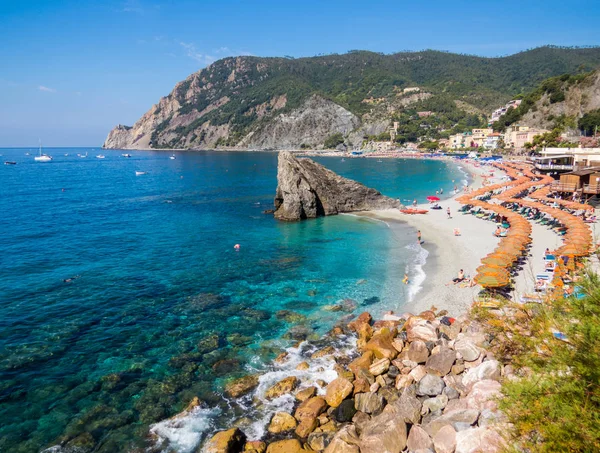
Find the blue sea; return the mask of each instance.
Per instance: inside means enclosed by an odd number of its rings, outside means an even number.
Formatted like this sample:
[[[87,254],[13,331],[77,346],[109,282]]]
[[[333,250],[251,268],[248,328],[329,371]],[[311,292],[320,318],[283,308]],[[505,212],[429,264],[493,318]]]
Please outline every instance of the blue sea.
[[[117,150],[51,148],[44,151],[55,158],[46,164],[32,160],[37,150],[0,148],[0,161],[17,161],[17,166],[0,165],[0,437],[1,452],[37,452],[56,445],[96,452],[160,450],[191,451],[204,436],[244,410],[222,396],[224,383],[252,371],[265,371],[273,358],[302,339],[318,339],[343,316],[363,312],[401,311],[412,291],[401,282],[404,273],[418,274],[424,251],[415,242],[415,231],[404,224],[391,228],[384,223],[347,214],[295,223],[278,222],[262,211],[272,208],[276,184],[276,153],[176,152],[174,161],[168,152],[131,152],[127,159]],[[420,203],[442,187],[446,195],[467,176],[456,164],[440,161],[321,158],[315,159],[332,170],[409,203],[416,197]],[[185,408],[195,395],[202,401],[201,416],[176,435],[160,424]],[[335,304],[343,304],[344,312],[331,311]]]

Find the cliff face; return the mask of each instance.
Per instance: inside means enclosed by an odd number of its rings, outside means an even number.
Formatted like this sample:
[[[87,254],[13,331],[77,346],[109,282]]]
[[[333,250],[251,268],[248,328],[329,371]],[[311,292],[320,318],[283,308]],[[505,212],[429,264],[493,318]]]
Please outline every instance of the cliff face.
[[[401,208],[400,201],[384,196],[379,192],[354,181],[342,177],[311,160],[306,158],[298,159],[288,152],[280,152],[278,159],[278,184],[275,199],[275,217],[280,220],[293,221],[346,212],[396,208]]]
[[[564,101],[553,103],[550,102],[550,96],[546,93],[536,102],[535,106],[524,115],[520,123],[532,127],[549,129],[553,128],[554,120],[562,115],[575,118],[579,118],[589,111],[600,108],[600,71],[596,71],[581,82],[564,91]]]

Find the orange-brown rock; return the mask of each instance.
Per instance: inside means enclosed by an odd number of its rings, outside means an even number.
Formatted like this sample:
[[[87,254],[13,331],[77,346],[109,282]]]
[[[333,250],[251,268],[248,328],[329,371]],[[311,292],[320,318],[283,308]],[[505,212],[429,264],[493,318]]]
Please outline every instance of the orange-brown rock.
[[[280,381],[271,387],[266,391],[265,396],[268,399],[273,399],[288,393],[292,392],[296,387],[298,383],[298,379],[294,376],[290,376]]]
[[[342,377],[339,377],[328,384],[326,391],[325,399],[328,405],[332,407],[336,407],[340,405],[342,401],[352,393],[353,387],[352,383],[348,380]]]
[[[391,333],[389,329],[384,328],[373,336],[366,345],[364,349],[372,351],[378,359],[385,358],[392,360],[398,355],[398,351],[394,348],[393,343],[393,338]]]
[[[308,399],[301,403],[296,410],[294,414],[295,418],[300,422],[305,419],[317,418],[327,408],[327,404],[324,398],[317,396]]]
[[[295,432],[297,436],[303,439],[307,438],[309,434],[313,432],[319,425],[317,418],[303,418],[300,422],[296,428]]]
[[[217,432],[204,446],[203,452],[208,453],[236,453],[242,451],[246,440],[246,437],[242,431],[236,427],[230,430]]]
[[[371,351],[365,351],[362,355],[351,362],[347,367],[356,375],[359,368],[362,368],[368,370],[372,363],[374,358],[374,353]]]
[[[316,387],[312,386],[301,390],[296,393],[295,396],[298,401],[302,402],[312,397],[316,394]]]
[[[275,442],[269,444],[267,448],[266,453],[301,453],[305,452],[300,442],[296,439],[288,439]]]
[[[244,449],[244,453],[265,453],[267,447],[265,442],[259,441],[250,441],[245,444]]]

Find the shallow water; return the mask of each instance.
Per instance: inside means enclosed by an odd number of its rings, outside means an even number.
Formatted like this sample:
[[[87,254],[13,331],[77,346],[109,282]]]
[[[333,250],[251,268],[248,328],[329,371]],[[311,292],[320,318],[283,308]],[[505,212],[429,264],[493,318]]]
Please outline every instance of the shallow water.
[[[0,451],[33,452],[72,438],[80,445],[96,445],[96,451],[122,451],[148,445],[148,427],[180,411],[196,394],[204,402],[203,413],[173,447],[182,452],[235,413],[220,394],[225,381],[262,365],[298,339],[324,334],[344,314],[323,308],[351,298],[358,312],[367,309],[375,313],[388,309],[401,310],[407,298],[414,295],[422,278],[422,252],[415,247],[414,231],[409,228],[390,230],[383,222],[343,215],[297,223],[280,223],[261,211],[271,208],[276,184],[276,155],[268,153],[178,153],[175,161],[162,152],[133,152],[129,160],[118,151],[102,151],[106,160],[92,157],[101,151],[88,149],[88,158],[76,157],[86,149],[48,149],[55,161],[40,164],[23,149],[2,149],[2,160],[17,160],[17,166],[0,166],[0,345]],[[455,165],[436,161],[386,160],[319,158],[328,168],[403,200],[420,200],[443,186],[446,195],[465,176]],[[415,283],[407,287],[400,283],[406,269]]]

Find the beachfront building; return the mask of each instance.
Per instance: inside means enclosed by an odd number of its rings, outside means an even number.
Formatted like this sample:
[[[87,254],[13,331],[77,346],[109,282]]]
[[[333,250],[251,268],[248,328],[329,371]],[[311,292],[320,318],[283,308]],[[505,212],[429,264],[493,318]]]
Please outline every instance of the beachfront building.
[[[494,132],[489,134],[488,134],[485,139],[483,146],[486,150],[490,151],[498,149],[500,140],[502,139],[502,135],[500,133]]]
[[[471,140],[475,147],[483,147],[485,142],[488,135],[493,133],[493,128],[475,128],[471,130],[472,136]]]
[[[593,167],[600,166],[600,148],[584,148],[580,147],[568,148],[551,148],[550,147],[541,149],[540,156],[544,158],[553,158],[555,159],[559,156],[565,156],[572,157],[573,161],[573,165],[575,169],[580,169],[588,167]]]
[[[457,150],[474,146],[472,139],[473,135],[471,131],[453,135],[449,136],[449,148]]]
[[[515,125],[507,127],[504,136],[504,141],[507,147],[517,149],[523,149],[526,143],[531,143],[536,135],[540,135],[548,132],[548,130],[542,129],[531,128],[527,126]]]

